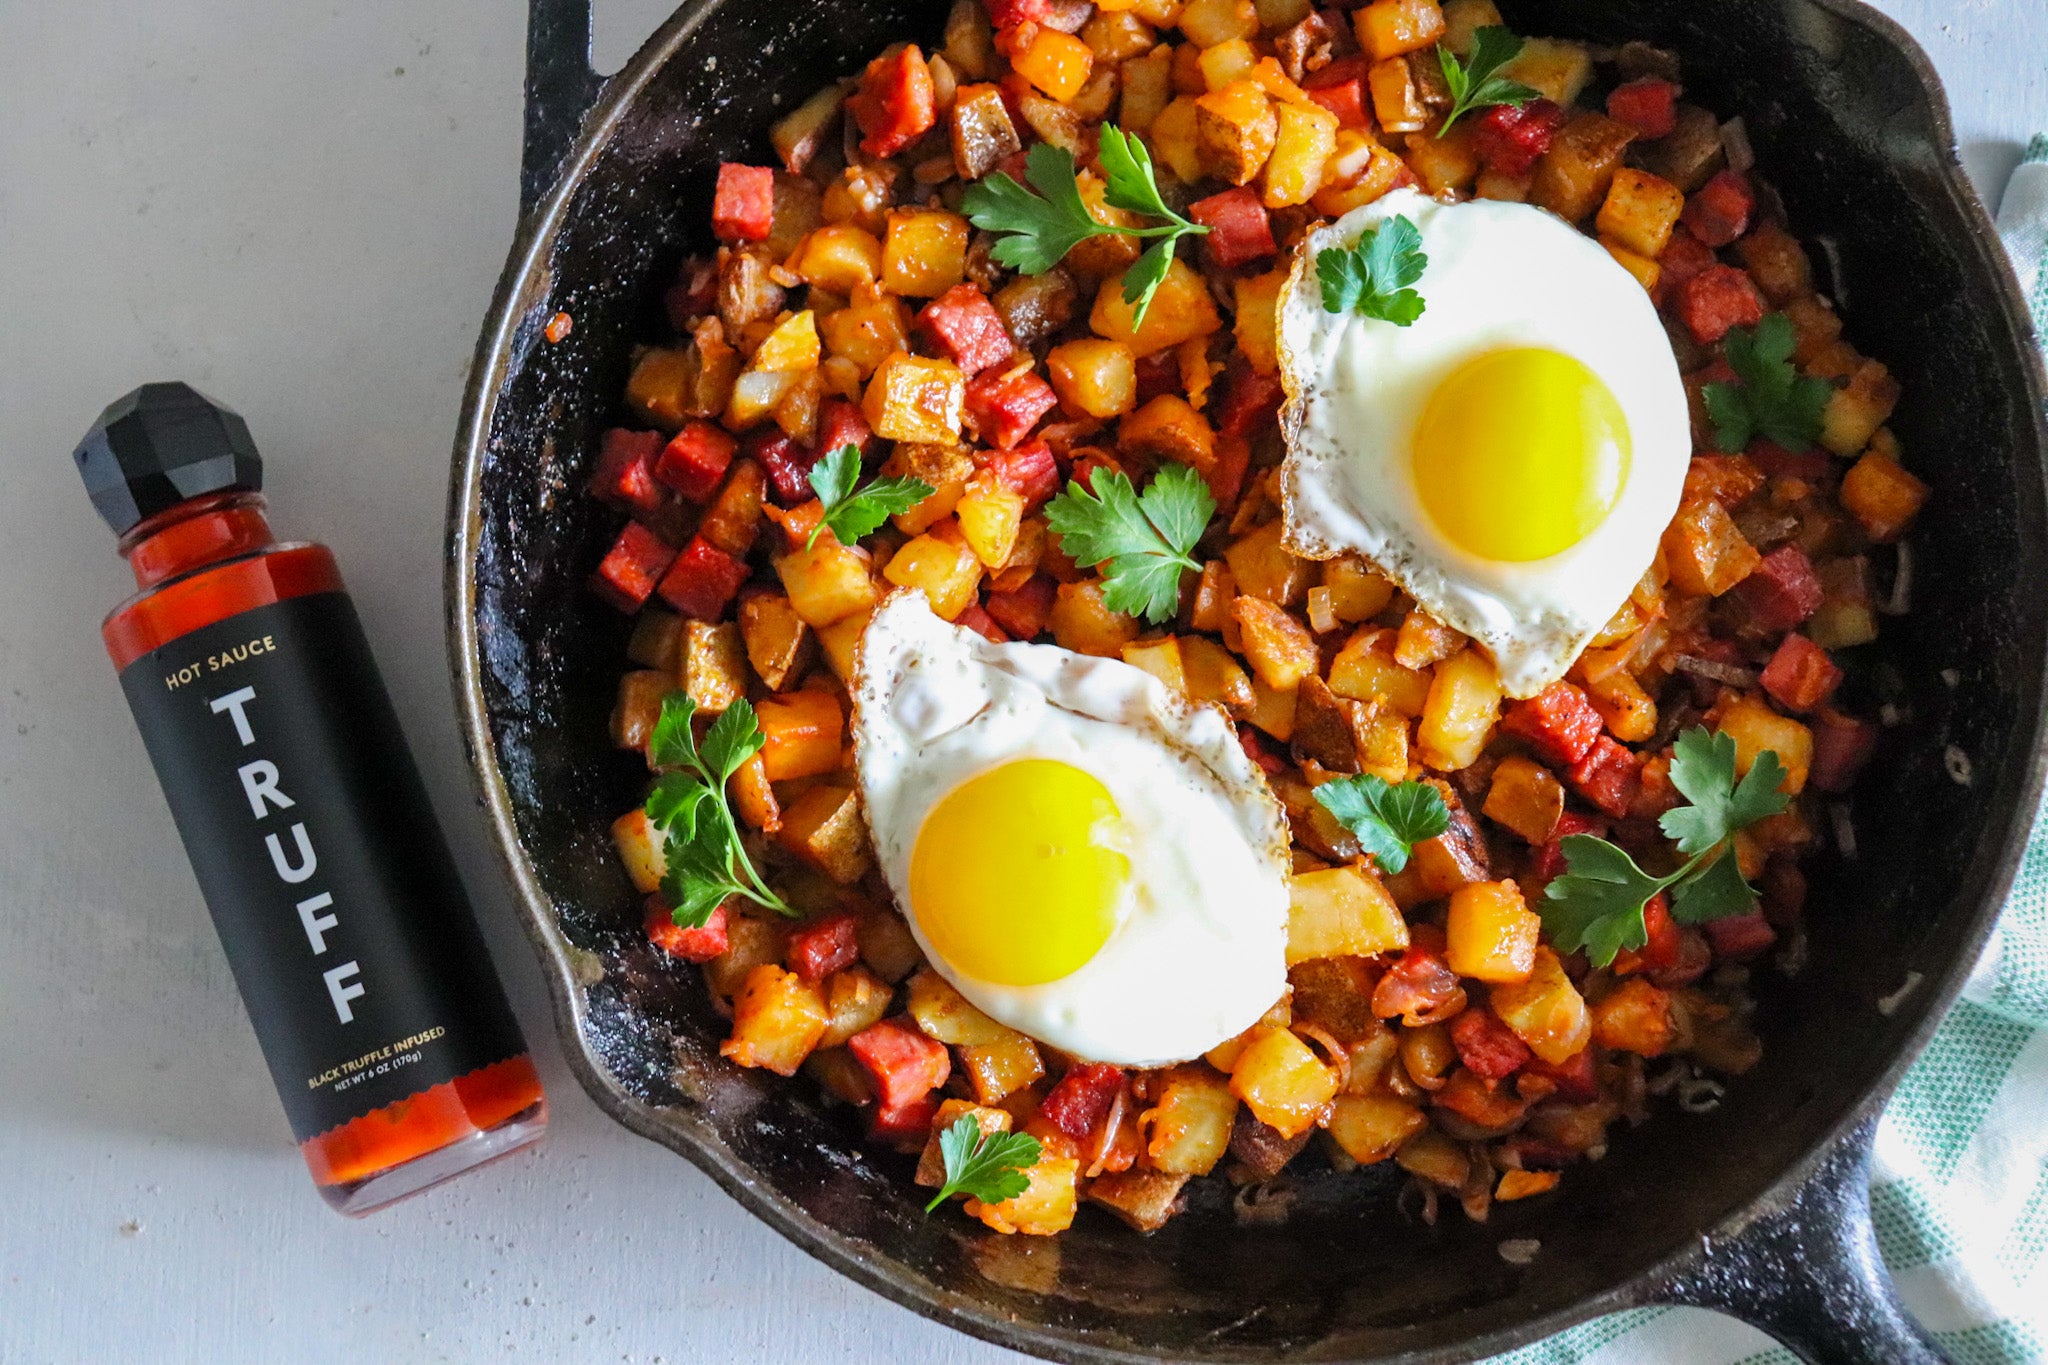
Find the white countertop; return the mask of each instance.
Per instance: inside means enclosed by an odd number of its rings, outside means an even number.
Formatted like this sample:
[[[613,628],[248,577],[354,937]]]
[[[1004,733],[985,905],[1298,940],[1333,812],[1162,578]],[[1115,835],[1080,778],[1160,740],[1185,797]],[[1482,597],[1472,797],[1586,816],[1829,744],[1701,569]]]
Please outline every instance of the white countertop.
[[[535,965],[518,930],[473,808],[443,660],[440,549],[447,461],[464,375],[515,218],[524,6],[514,0],[361,0],[319,5],[261,0],[0,0],[0,777],[0,1361],[773,1360],[989,1361],[1021,1358],[949,1333],[833,1275],[754,1221],[685,1162],[604,1119],[562,1067]],[[266,457],[275,526],[336,547],[551,1091],[554,1124],[546,1145],[362,1222],[335,1217],[315,1196],[290,1139],[184,857],[96,633],[98,619],[127,593],[127,575],[71,470],[67,453],[102,405],[137,382],[183,377],[244,412]],[[1966,163],[1994,196],[2031,132],[2048,128],[2048,13],[2037,0],[1879,0],[1925,44],[1947,80]],[[599,66],[615,67],[668,10],[668,0],[600,0]]]

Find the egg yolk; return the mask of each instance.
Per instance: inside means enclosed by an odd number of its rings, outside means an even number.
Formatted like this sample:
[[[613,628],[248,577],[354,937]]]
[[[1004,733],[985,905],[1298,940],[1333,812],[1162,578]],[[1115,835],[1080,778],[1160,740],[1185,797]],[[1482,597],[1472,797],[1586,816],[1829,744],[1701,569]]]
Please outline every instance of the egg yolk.
[[[1517,562],[1539,560],[1566,550],[1589,534],[1612,511],[1628,475],[1632,446],[1625,416],[1614,394],[1584,363],[1556,351],[1522,347],[1483,354],[1459,366],[1436,388],[1415,431],[1412,459],[1415,484],[1426,512],[1453,545],[1483,559]]]
[[[1124,823],[1109,790],[1096,777],[1063,762],[1021,758],[976,775],[943,796],[926,816],[913,847],[909,875],[911,911],[932,948],[954,970],[997,985],[1032,986],[1066,977],[1098,953],[1113,931],[1131,863],[1121,848]]]

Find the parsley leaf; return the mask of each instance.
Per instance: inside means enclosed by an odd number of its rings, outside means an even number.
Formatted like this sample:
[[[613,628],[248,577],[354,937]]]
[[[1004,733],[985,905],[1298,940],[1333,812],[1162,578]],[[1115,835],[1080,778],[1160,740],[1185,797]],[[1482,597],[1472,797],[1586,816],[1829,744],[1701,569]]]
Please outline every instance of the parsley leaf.
[[[1315,800],[1359,839],[1362,848],[1373,855],[1381,868],[1394,875],[1406,868],[1414,844],[1441,835],[1450,827],[1450,813],[1441,792],[1426,782],[1412,781],[1390,784],[1374,774],[1360,774],[1323,783],[1314,789]]]
[[[1325,310],[1332,313],[1353,312],[1404,327],[1411,325],[1426,310],[1423,299],[1411,286],[1421,278],[1429,259],[1420,249],[1421,235],[1406,216],[1397,216],[1364,233],[1352,248],[1328,248],[1317,253],[1316,268]]]
[[[1045,506],[1048,526],[1061,537],[1063,550],[1083,566],[1102,566],[1104,602],[1113,610],[1143,617],[1154,625],[1169,619],[1178,606],[1181,573],[1201,567],[1190,555],[1217,507],[1203,477],[1183,464],[1165,464],[1139,496],[1124,473],[1098,466],[1091,477],[1092,493],[1075,480]]]
[[[1732,328],[1724,342],[1724,357],[1742,382],[1707,384],[1702,395],[1720,450],[1733,453],[1744,449],[1759,435],[1796,454],[1810,449],[1821,433],[1825,411],[1835,389],[1825,379],[1799,375],[1791,358],[1797,340],[1791,322],[1783,312],[1765,316],[1754,329]]]
[[[1112,207],[1168,221],[1141,229],[1103,223],[1094,217],[1080,192],[1073,154],[1050,143],[1036,143],[1026,157],[1026,176],[1036,195],[1005,173],[994,172],[968,187],[961,206],[974,226],[999,234],[990,251],[996,263],[1032,276],[1053,269],[1077,243],[1102,234],[1160,239],[1123,276],[1122,297],[1133,310],[1133,325],[1141,324],[1152,298],[1169,269],[1179,237],[1206,234],[1209,228],[1192,222],[1170,208],[1159,191],[1152,162],[1144,143],[1111,124],[1102,126],[1097,152],[1105,175],[1104,202]]]
[[[983,1133],[975,1114],[964,1114],[939,1135],[946,1179],[926,1207],[927,1214],[955,1194],[966,1194],[984,1203],[997,1203],[1024,1193],[1030,1184],[1026,1172],[1043,1154],[1040,1142],[1027,1134],[1002,1132]]]
[[[644,814],[661,839],[666,865],[661,888],[678,926],[701,927],[728,897],[737,895],[788,916],[797,913],[761,880],[743,845],[726,796],[725,782],[765,744],[754,708],[742,698],[712,722],[700,747],[692,725],[698,706],[680,689],[665,696],[649,742],[650,761],[662,771],[645,802]]]
[[[936,491],[927,483],[912,477],[877,478],[855,491],[862,467],[858,448],[848,443],[825,455],[812,466],[808,479],[822,506],[820,521],[812,529],[804,548],[813,548],[821,532],[828,527],[843,545],[850,545],[878,528],[889,516],[909,510]]]
[[[1528,86],[1495,74],[1520,53],[1524,42],[1505,27],[1497,26],[1481,27],[1474,32],[1471,57],[1463,64],[1441,43],[1436,50],[1442,73],[1454,104],[1435,134],[1441,139],[1463,114],[1480,108],[1503,105],[1519,106],[1540,97],[1540,92]]]
[[[1736,833],[1787,808],[1788,798],[1780,787],[1786,773],[1775,751],[1762,751],[1739,783],[1736,777],[1736,746],[1733,738],[1696,727],[1679,736],[1673,748],[1670,773],[1673,784],[1690,804],[1663,813],[1658,824],[1688,861],[1661,879],[1643,872],[1625,851],[1595,836],[1571,835],[1560,841],[1568,870],[1549,884],[1540,914],[1556,946],[1563,952],[1585,947],[1595,967],[1607,967],[1621,949],[1641,948],[1647,941],[1643,905],[1659,891],[1671,890],[1672,917],[1688,925],[1750,912],[1758,898],[1743,877],[1731,843]]]

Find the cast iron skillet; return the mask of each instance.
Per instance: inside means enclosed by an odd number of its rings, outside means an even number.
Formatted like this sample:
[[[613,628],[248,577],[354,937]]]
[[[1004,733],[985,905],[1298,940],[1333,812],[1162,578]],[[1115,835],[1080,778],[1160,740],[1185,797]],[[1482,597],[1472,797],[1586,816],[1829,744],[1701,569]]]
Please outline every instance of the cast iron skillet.
[[[1893,425],[1936,494],[1917,532],[1915,608],[1857,668],[1912,709],[1854,801],[1859,858],[1815,869],[1811,963],[1794,984],[1763,975],[1764,1061],[1708,1116],[1661,1115],[1545,1198],[1496,1208],[1490,1224],[1404,1222],[1387,1169],[1303,1176],[1285,1222],[1239,1225],[1222,1182],[1201,1182],[1193,1210],[1147,1240],[1089,1211],[1059,1240],[1003,1239],[958,1216],[924,1218],[902,1159],[869,1153],[812,1088],[721,1064],[698,973],[655,960],[605,831],[640,796],[645,770],[603,739],[627,627],[580,586],[617,526],[582,490],[599,431],[616,419],[633,339],[653,333],[661,289],[687,248],[701,249],[713,170],[721,157],[762,162],[771,119],[893,39],[936,37],[944,0],[692,0],[609,81],[588,69],[589,0],[531,0],[524,217],[476,358],[454,462],[448,549],[449,630],[469,753],[527,928],[546,963],[570,1064],[598,1103],[627,1126],[686,1155],[759,1216],[814,1255],[897,1302],[977,1336],[1050,1358],[1440,1362],[1489,1355],[1613,1309],[1663,1302],[1723,1307],[1817,1361],[1938,1359],[1902,1313],[1876,1256],[1865,1187],[1874,1112],[1953,998],[2007,888],[2038,796],[2048,613],[2042,370],[2017,290],[1980,206],[1957,168],[1945,102],[1926,59],[1900,29],[1854,0],[1555,0],[1509,10],[1532,30],[1612,42],[1642,36],[1682,52],[1691,89],[1713,109],[1745,114],[1764,169],[1783,189],[1795,228],[1837,241],[1852,339],[1893,367],[1908,395]],[[1498,1250],[1509,1239],[1540,1239],[1533,1264],[1514,1266]],[[557,309],[574,315],[573,336],[550,346],[540,329]],[[1971,758],[1968,786],[1944,773],[1947,745]]]

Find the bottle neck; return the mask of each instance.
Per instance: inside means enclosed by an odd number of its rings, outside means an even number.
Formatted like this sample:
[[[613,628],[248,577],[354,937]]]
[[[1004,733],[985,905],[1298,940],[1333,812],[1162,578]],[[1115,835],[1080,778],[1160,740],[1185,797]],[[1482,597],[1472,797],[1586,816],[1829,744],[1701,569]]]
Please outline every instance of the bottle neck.
[[[139,523],[121,539],[119,550],[129,561],[139,588],[145,589],[218,561],[261,550],[276,543],[264,514],[265,503],[260,493],[231,491],[191,499]]]

